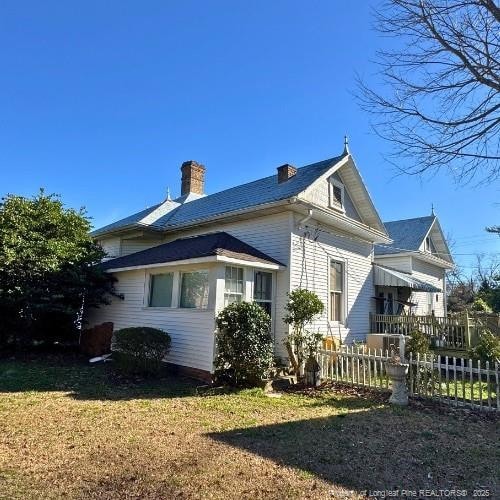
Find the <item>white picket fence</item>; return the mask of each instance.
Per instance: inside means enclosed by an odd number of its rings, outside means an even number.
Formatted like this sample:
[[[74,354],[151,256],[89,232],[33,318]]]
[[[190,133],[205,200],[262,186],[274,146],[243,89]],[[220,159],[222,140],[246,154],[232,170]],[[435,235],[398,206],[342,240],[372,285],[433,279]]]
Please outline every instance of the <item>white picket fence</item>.
[[[408,365],[407,384],[410,396],[417,397],[430,398],[446,404],[484,410],[500,411],[499,365],[492,366],[487,362],[473,361],[467,358],[441,357],[432,354],[415,357],[411,355],[407,361]],[[320,375],[322,379],[341,382],[355,386],[361,386],[381,390],[391,390],[391,382],[386,372],[385,366],[391,354],[387,351],[357,348],[353,346],[345,346],[338,350],[320,349],[317,359],[321,368]]]

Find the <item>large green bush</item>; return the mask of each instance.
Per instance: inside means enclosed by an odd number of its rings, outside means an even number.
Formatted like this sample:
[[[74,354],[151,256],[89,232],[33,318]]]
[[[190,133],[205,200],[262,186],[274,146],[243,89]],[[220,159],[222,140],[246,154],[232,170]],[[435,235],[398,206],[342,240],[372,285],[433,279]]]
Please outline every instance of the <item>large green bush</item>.
[[[30,198],[8,194],[0,203],[0,346],[18,347],[24,350],[36,341],[54,342],[78,339],[78,326],[81,321],[81,313],[83,305],[87,308],[107,303],[110,295],[115,293],[113,285],[115,278],[95,265],[105,256],[105,251],[90,237],[91,223],[85,211],[67,208],[57,196],[44,194],[42,190],[38,195]]]
[[[220,380],[239,386],[253,386],[258,385],[266,374],[273,361],[273,342],[270,334],[271,318],[257,303],[242,302],[228,305],[217,317],[217,324],[218,330],[216,335],[217,347],[217,354],[215,363],[216,369],[216,377]]]
[[[489,361],[490,365],[496,362],[500,362],[500,338],[495,336],[494,334],[489,331],[483,331],[480,335],[477,345],[470,349],[469,354],[472,359],[484,361]]]
[[[121,371],[126,373],[141,374],[157,374],[161,369],[162,365],[162,361],[168,353],[171,343],[171,339],[168,333],[158,329],[146,327],[131,327],[118,330],[114,333],[112,348],[114,364]]]

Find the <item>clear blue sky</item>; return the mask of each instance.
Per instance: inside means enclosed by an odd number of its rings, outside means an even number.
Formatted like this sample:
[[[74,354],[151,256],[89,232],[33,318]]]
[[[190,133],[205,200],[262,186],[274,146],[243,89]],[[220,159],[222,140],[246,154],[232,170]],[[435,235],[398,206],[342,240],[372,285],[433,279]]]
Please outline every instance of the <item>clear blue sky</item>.
[[[375,71],[370,61],[381,42],[373,30],[369,2],[335,1],[152,1],[21,2],[4,0],[0,6],[0,194],[13,193],[31,196],[41,187],[61,195],[68,206],[85,206],[98,227],[164,199],[167,187],[177,196],[180,189],[180,163],[191,158],[207,165],[207,193],[272,174],[277,166],[286,162],[299,166],[340,154],[345,133],[349,134],[351,150],[384,221],[430,214],[432,202],[445,230],[454,236],[456,254],[500,251],[500,238],[483,232],[486,225],[500,224],[500,183],[477,187],[458,187],[445,175],[424,179],[396,176],[391,166],[382,157],[388,146],[371,132],[368,118],[358,107],[353,98],[355,72],[368,76]],[[457,255],[457,260],[467,266],[471,263],[469,255]]]

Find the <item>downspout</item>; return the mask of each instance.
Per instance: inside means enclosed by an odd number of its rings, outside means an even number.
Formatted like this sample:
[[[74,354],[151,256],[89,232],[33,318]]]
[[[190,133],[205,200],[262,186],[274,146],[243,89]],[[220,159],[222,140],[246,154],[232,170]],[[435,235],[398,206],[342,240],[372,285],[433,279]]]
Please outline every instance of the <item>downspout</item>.
[[[306,217],[299,221],[298,225],[298,229],[302,229],[304,228],[304,224],[306,223],[312,218],[313,214],[313,209],[309,209],[308,211],[308,215]]]

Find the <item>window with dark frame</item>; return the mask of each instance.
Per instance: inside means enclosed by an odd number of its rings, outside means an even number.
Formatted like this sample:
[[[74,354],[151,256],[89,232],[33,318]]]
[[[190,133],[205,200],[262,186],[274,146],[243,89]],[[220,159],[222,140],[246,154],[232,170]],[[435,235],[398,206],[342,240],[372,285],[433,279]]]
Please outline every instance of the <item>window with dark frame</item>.
[[[254,277],[254,302],[258,303],[271,317],[272,314],[272,273],[259,271],[256,271]]]

